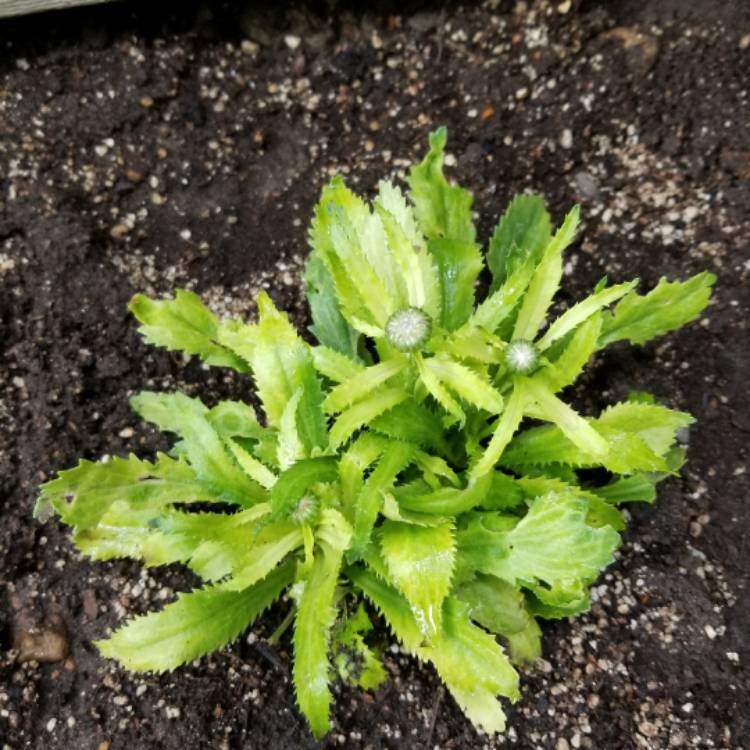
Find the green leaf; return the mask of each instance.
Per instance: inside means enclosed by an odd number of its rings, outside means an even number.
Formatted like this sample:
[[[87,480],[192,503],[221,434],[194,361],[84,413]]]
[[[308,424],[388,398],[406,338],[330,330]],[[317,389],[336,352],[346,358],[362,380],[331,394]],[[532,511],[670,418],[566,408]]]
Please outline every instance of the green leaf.
[[[501,413],[503,406],[503,399],[499,392],[489,383],[488,379],[481,376],[474,371],[444,355],[436,355],[436,356],[424,359],[424,368],[428,371],[443,384],[448,387],[465,401],[480,409],[483,409],[493,414]]]
[[[506,403],[505,408],[496,424],[492,437],[486,449],[477,462],[470,468],[470,479],[477,479],[492,470],[499,460],[522,421],[527,398],[525,381],[519,379],[514,382],[513,390]]]
[[[422,646],[422,636],[406,599],[394,589],[373,573],[356,566],[347,569],[346,574],[376,607],[407,650],[423,661],[431,661],[461,708],[473,723],[489,733],[502,731],[505,725],[505,715],[496,697],[499,693],[514,701],[518,698],[518,676],[501,648],[492,637],[470,622],[466,606],[449,596],[446,600],[443,611],[443,627],[439,636],[428,646]]]
[[[613,312],[606,317],[599,345],[603,347],[615,341],[627,339],[636,344],[640,344],[678,328],[698,317],[708,303],[711,293],[711,288],[716,279],[714,274],[703,272],[692,277],[684,282],[669,282],[663,278],[653,290],[644,296],[631,292],[618,303]]]
[[[64,522],[80,530],[95,527],[113,503],[123,501],[135,509],[159,509],[172,503],[221,502],[228,498],[218,489],[198,480],[194,470],[183,461],[174,459],[159,453],[155,462],[141,460],[132,455],[127,458],[115,458],[99,463],[83,460],[74,468],[60,472],[57,477],[41,486],[41,493],[35,508],[35,517],[44,517],[53,509]]]
[[[261,582],[243,591],[231,592],[207,588],[179,595],[176,601],[166,606],[162,611],[134,618],[114,633],[110,639],[95,642],[103,656],[116,659],[124,666],[133,671],[166,671],[220,648],[233,640],[254,621],[261,612],[270,606],[292,580],[294,567],[291,563],[278,568]]]
[[[535,375],[535,379],[542,382],[553,393],[557,392],[575,382],[592,355],[598,347],[598,341],[601,329],[601,315],[595,314],[579,326],[570,336],[564,348],[548,367]]]
[[[555,320],[537,344],[539,350],[544,351],[553,343],[577,327],[595,313],[625,296],[638,284],[637,280],[614,286],[591,295],[569,309],[561,316]]]
[[[309,256],[305,269],[304,279],[306,287],[306,294],[310,308],[313,324],[309,329],[321,344],[354,360],[358,359],[358,347],[360,334],[351,327],[342,314],[338,303],[333,279],[325,264],[318,254],[314,252]]]
[[[221,324],[216,316],[208,310],[196,294],[183,290],[176,290],[175,298],[159,301],[153,300],[142,294],[136,294],[127,306],[141,324],[139,331],[148,342],[171,351],[181,351],[198,356],[209,365],[230,367],[240,372],[246,372],[250,369],[244,360],[218,342],[218,335]]]
[[[348,189],[341,178],[337,176],[324,189],[316,209],[310,235],[313,248],[323,261],[333,280],[342,314],[354,328],[360,329],[359,321],[371,326],[384,327],[387,320],[397,307],[398,279],[393,261],[388,250],[386,237],[380,221],[372,216],[366,204]]]
[[[595,459],[603,459],[609,451],[608,443],[596,429],[564,402],[555,396],[541,381],[531,378],[526,381],[526,391],[528,395],[539,407],[539,413],[533,415],[556,424],[567,438],[572,442],[582,451]]]
[[[476,578],[460,586],[456,592],[456,597],[468,605],[470,617],[484,628],[507,639],[513,661],[517,663],[530,663],[541,655],[541,630],[526,606],[526,600],[522,592],[510,583],[494,576],[478,574]]]
[[[365,397],[381,385],[403,371],[408,363],[405,357],[397,356],[361,370],[356,374],[333,388],[328,394],[323,404],[325,411],[329,413],[335,413],[340,412]]]
[[[371,631],[373,626],[361,602],[355,612],[350,616],[346,618],[334,634],[332,646],[336,668],[341,679],[351,684],[366,690],[373,690],[387,680],[388,675],[375,652],[365,642],[363,634]]]
[[[287,516],[291,513],[298,502],[314,485],[320,482],[334,482],[338,476],[337,458],[333,457],[318,457],[298,461],[288,468],[279,476],[270,493],[270,500],[275,516]]]
[[[450,522],[434,527],[420,527],[393,521],[385,521],[380,530],[380,545],[385,563],[392,581],[408,600],[421,632],[425,638],[431,639],[440,631],[441,625],[442,604],[450,589],[455,553],[455,544]]]
[[[652,503],[656,498],[656,489],[654,481],[644,474],[635,474],[628,477],[622,477],[600,488],[592,489],[593,492],[608,502],[616,503],[629,502],[643,502]]]
[[[418,231],[413,213],[400,190],[387,181],[380,181],[379,186],[379,194],[375,202],[375,209],[385,232],[394,267],[393,272],[403,286],[400,296],[400,302],[403,307],[411,306],[425,311],[434,319],[440,315],[441,301],[440,281],[431,255],[426,252],[424,245],[424,239]]]
[[[342,445],[359,429],[402,402],[409,398],[409,394],[400,388],[381,388],[340,414],[330,431],[330,447],[334,450]]]
[[[409,174],[408,181],[411,191],[410,196],[413,201],[421,230],[428,239],[446,238],[468,243],[475,243],[475,231],[471,213],[472,195],[462,188],[450,185],[443,175],[444,150],[447,139],[447,129],[443,127],[436,130],[429,137],[430,149],[421,164],[412,167]]]
[[[493,473],[488,473],[474,481],[470,481],[465,488],[449,487],[443,487],[434,491],[415,494],[399,493],[398,498],[399,506],[406,510],[422,513],[438,515],[455,516],[472,509],[484,501],[493,483]]]
[[[386,436],[431,449],[445,456],[447,449],[444,434],[444,430],[440,418],[431,410],[424,405],[418,403],[412,399],[408,399],[372,420],[369,425],[370,429],[381,433]]]
[[[329,686],[330,673],[329,648],[332,627],[335,620],[334,596],[341,566],[343,551],[322,544],[319,554],[315,556],[310,573],[303,579],[304,587],[299,598],[295,619],[293,680],[300,709],[307,718],[314,736],[319,739],[328,731],[331,696]]]
[[[313,364],[309,346],[300,339],[286,314],[279,312],[265,292],[258,296],[259,320],[257,325],[250,327],[250,333],[244,336],[252,338],[252,350],[249,356],[257,388],[270,426],[279,427],[285,410],[298,391],[302,390],[296,416],[296,423],[302,444],[307,455],[315,448],[324,448],[327,441],[326,423],[322,409],[323,398],[319,380]]]
[[[535,265],[552,238],[550,217],[540,196],[532,195],[518,195],[513,199],[494,230],[487,253],[487,262],[493,277],[493,289],[497,289],[509,275],[509,261],[512,253],[522,259],[532,258]]]
[[[619,535],[611,527],[593,528],[586,521],[589,508],[587,500],[571,493],[551,493],[533,500],[527,513],[512,530],[498,534],[498,555],[495,560],[483,566],[483,572],[498,576],[513,584],[538,580],[551,584],[561,580],[576,579],[593,580],[600,570],[608,565],[619,542]]]
[[[142,392],[130,399],[131,407],[144,419],[157,425],[160,429],[177,433],[183,440],[184,452],[199,479],[208,483],[228,500],[243,506],[247,506],[265,499],[264,489],[244,474],[228,454],[220,438],[208,420],[208,410],[199,399],[190,398],[179,392],[170,394],[150,392]]]
[[[312,349],[312,354],[315,367],[321,374],[335,383],[340,383],[354,376],[364,370],[364,365],[351,359],[347,356],[325,346],[317,346]]]
[[[470,622],[467,606],[455,598],[447,598],[444,610],[444,625],[442,633],[432,644],[419,650],[419,657],[433,661],[438,673],[462,710],[474,725],[479,727],[489,734],[503,731],[506,723],[504,711],[496,697],[499,693],[514,702],[519,698],[518,676],[505,653],[493,637]]]
[[[441,309],[438,320],[439,324],[448,331],[455,330],[464,324],[472,314],[475,299],[474,290],[475,283],[483,267],[481,251],[475,243],[448,237],[430,239],[428,243],[429,251],[436,261],[440,280],[441,296]]]
[[[206,417],[213,428],[220,437],[231,438],[243,438],[260,439],[264,433],[264,428],[259,425],[255,411],[251,405],[238,401],[225,400],[220,402],[206,413]]]
[[[383,493],[392,487],[399,473],[405,469],[413,460],[415,451],[414,447],[408,444],[392,441],[385,448],[375,468],[367,479],[354,504],[354,535],[351,549],[348,554],[349,563],[359,558],[368,544],[383,501]]]
[[[554,296],[559,287],[562,274],[562,253],[574,240],[580,218],[579,206],[575,206],[566,216],[562,226],[557,231],[547,247],[530,283],[515,325],[512,340],[533,340],[538,332]]]

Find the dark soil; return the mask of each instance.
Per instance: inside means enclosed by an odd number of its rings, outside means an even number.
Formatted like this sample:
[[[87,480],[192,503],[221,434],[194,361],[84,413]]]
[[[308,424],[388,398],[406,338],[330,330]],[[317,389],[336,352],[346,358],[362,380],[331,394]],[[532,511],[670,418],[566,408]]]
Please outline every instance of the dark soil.
[[[127,3],[3,22],[0,67],[0,501],[0,749],[302,748],[315,746],[294,706],[288,641],[273,649],[264,639],[285,615],[283,606],[271,612],[251,637],[175,673],[159,676],[131,676],[99,657],[92,643],[123,617],[158,605],[192,582],[177,568],[143,571],[134,563],[91,564],[74,553],[67,530],[53,520],[41,526],[30,518],[37,484],[79,458],[152,451],[164,443],[129,412],[126,397],[137,389],[183,387],[206,396],[247,395],[248,383],[144,347],[124,306],[136,289],[165,295],[178,285],[196,289],[221,312],[251,314],[254,292],[264,287],[303,324],[305,315],[299,279],[309,212],[326,178],[337,171],[365,191],[386,173],[401,177],[435,125],[448,124],[456,176],[474,192],[483,237],[512,194],[530,188],[545,195],[557,217],[578,200],[586,218],[582,239],[568,256],[567,302],[607,274],[614,282],[640,275],[645,286],[708,268],[721,278],[708,318],[646,348],[617,347],[599,359],[577,395],[592,411],[638,387],[694,414],[687,469],[665,484],[654,507],[637,508],[618,561],[600,582],[590,614],[545,628],[545,659],[524,676],[524,698],[510,710],[508,734],[492,740],[477,735],[428,669],[391,650],[386,661],[394,679],[374,695],[338,687],[333,729],[324,746],[413,748],[750,748],[750,623],[748,477],[745,470],[750,417],[747,406],[750,206],[750,5],[706,0],[508,3],[497,0],[464,8],[388,3],[380,13],[310,10],[276,4]]]

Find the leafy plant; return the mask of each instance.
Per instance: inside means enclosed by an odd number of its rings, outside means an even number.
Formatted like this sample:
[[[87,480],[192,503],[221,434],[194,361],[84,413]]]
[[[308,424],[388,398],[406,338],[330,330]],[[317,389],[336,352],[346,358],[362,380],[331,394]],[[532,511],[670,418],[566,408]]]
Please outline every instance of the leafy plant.
[[[661,281],[649,294],[639,295],[634,281],[609,286],[604,278],[587,297],[544,326],[562,277],[564,250],[574,241],[580,220],[576,206],[556,231],[539,196],[515,197],[492,235],[486,256],[477,245],[469,193],[443,177],[444,128],[431,135],[429,154],[410,171],[408,195],[385,180],[370,207],[336,178],[324,189],[312,222],[306,279],[317,345],[308,345],[265,293],[258,296],[258,322],[220,321],[189,291],[159,302],[136,294],[130,305],[147,342],[252,376],[262,408],[262,420],[247,402],[223,401],[210,407],[181,393],[141,393],[130,401],[139,416],[179,438],[170,453],[148,461],[132,456],[94,463],[85,460],[43,486],[35,513],[43,518],[53,511],[74,528],[74,544],[93,559],[136,558],[151,566],[181,561],[207,583],[154,613],[132,619],[97,647],[132,670],[167,671],[231,642],[286,591],[294,624],[294,682],[298,703],[317,738],[328,731],[333,675],[365,688],[375,688],[387,675],[367,637],[375,611],[407,652],[434,666],[468,719],[488,733],[502,730],[506,722],[499,697],[518,698],[516,664],[532,661],[541,652],[538,619],[568,617],[588,609],[588,587],[612,560],[624,525],[622,503],[654,500],[656,482],[677,471],[685,458],[675,434],[693,420],[639,393],[591,418],[578,413],[557,394],[575,381],[593,354],[618,339],[640,344],[695,319],[708,302],[714,277],[704,272],[684,282]],[[492,275],[490,293],[477,305],[474,286],[486,263]]]

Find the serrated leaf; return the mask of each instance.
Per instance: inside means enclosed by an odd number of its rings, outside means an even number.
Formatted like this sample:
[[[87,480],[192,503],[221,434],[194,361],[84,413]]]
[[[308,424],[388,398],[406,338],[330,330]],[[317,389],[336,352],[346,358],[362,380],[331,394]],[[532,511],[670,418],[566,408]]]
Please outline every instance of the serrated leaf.
[[[177,596],[177,600],[158,612],[134,618],[116,631],[110,639],[95,642],[104,657],[116,659],[127,668],[136,671],[166,671],[220,648],[233,640],[254,621],[256,617],[272,603],[292,580],[294,567],[291,563],[278,568],[262,581],[246,590],[237,592],[220,591],[213,588],[206,588]]]
[[[398,304],[393,295],[396,278],[391,265],[385,234],[379,221],[375,221],[365,203],[348,189],[341,178],[336,177],[323,190],[320,201],[316,208],[310,236],[313,247],[324,262],[334,282],[342,314],[353,327],[358,328],[354,320],[382,328]]]
[[[331,449],[336,449],[342,445],[359,429],[402,402],[409,398],[409,394],[401,388],[382,388],[341,413],[331,428],[329,435]]]
[[[533,415],[556,424],[566,437],[582,451],[594,459],[603,460],[608,453],[610,448],[605,438],[585,419],[564,402],[558,398],[540,381],[533,378],[528,378],[525,386],[529,399],[534,401],[540,409]]]
[[[323,403],[324,410],[329,413],[335,413],[340,412],[363,398],[384,383],[402,372],[406,367],[408,363],[405,357],[397,356],[358,371],[355,375],[331,389]]]
[[[238,401],[225,400],[220,402],[206,413],[207,420],[220,437],[229,438],[241,438],[260,439],[264,433],[264,428],[259,425],[255,411],[251,405]]]
[[[312,354],[315,367],[320,373],[335,383],[341,383],[353,377],[364,369],[364,365],[353,359],[330,348],[323,346],[312,347]]]
[[[431,257],[426,251],[424,238],[418,231],[412,209],[407,203],[400,190],[387,181],[380,181],[379,186],[379,193],[375,201],[374,206],[387,238],[389,250],[392,257],[394,274],[401,279],[404,288],[400,300],[401,305],[422,309],[435,319],[440,315],[441,292],[438,274]]]
[[[59,472],[56,478],[42,485],[35,510],[35,516],[45,515],[51,510],[56,511],[64,522],[81,530],[95,526],[113,503],[120,501],[126,502],[135,509],[159,509],[172,503],[221,502],[227,499],[220,490],[198,480],[195,471],[182,460],[176,460],[159,453],[155,462],[150,462],[139,459],[132,455],[127,458],[116,457],[107,462],[96,463],[82,459],[75,468]]]
[[[199,479],[210,484],[229,501],[245,506],[264,500],[265,494],[264,489],[243,473],[229,455],[218,435],[208,420],[208,408],[198,399],[190,398],[179,392],[169,394],[143,391],[130,399],[131,407],[144,419],[157,425],[160,429],[178,434],[182,439],[182,449]]]
[[[399,506],[406,510],[426,514],[450,516],[457,516],[481,504],[485,499],[493,483],[493,475],[489,473],[468,483],[466,487],[443,487],[439,489],[416,494],[406,493],[399,493],[398,498]]]
[[[491,632],[502,636],[507,639],[513,661],[517,663],[530,663],[541,655],[541,630],[526,606],[526,599],[520,590],[508,582],[494,576],[478,574],[474,579],[460,586],[456,592],[456,597],[468,605],[470,618]]]
[[[498,557],[482,566],[482,571],[502,578],[513,584],[520,582],[539,580],[553,585],[556,581],[574,579],[593,580],[600,570],[608,565],[619,542],[619,535],[611,527],[593,528],[586,522],[589,507],[586,499],[571,493],[551,493],[533,500],[525,516],[510,531],[498,533]]]
[[[564,348],[550,364],[534,377],[543,383],[553,394],[574,383],[591,357],[598,347],[598,341],[601,329],[601,315],[595,314],[583,323],[573,332]]]
[[[469,192],[457,186],[450,185],[443,175],[444,150],[447,139],[447,129],[443,127],[431,133],[429,138],[430,150],[422,162],[412,167],[408,177],[411,198],[414,204],[420,228],[428,239],[446,238],[468,243],[475,243],[475,232],[471,212],[472,197]]]
[[[505,725],[505,715],[496,697],[499,693],[514,702],[518,697],[518,676],[501,648],[492,637],[470,622],[466,606],[450,596],[446,599],[443,611],[443,626],[440,633],[429,646],[422,646],[422,636],[406,599],[391,586],[371,572],[357,566],[346,570],[347,575],[376,607],[407,650],[423,661],[431,661],[461,708],[472,722],[489,733],[502,731]]]
[[[513,340],[533,340],[537,334],[559,285],[562,274],[562,252],[573,242],[578,227],[580,211],[577,205],[567,214],[563,223],[549,243],[530,282],[519,313],[512,336]]]
[[[431,449],[444,456],[447,450],[442,423],[437,415],[423,404],[419,404],[411,398],[395,406],[388,411],[378,416],[370,422],[370,429],[381,433],[386,436]]]
[[[656,489],[654,481],[644,474],[634,474],[634,475],[617,479],[602,487],[593,489],[593,492],[609,502],[618,504],[624,502],[643,502],[652,503],[656,498]]]
[[[474,289],[476,281],[483,267],[482,256],[478,246],[474,243],[451,238],[433,238],[428,241],[428,248],[436,263],[440,280],[441,298],[441,307],[438,319],[439,324],[448,331],[456,330],[466,322],[472,314],[475,300]]]
[[[322,545],[304,582],[304,587],[299,598],[295,619],[293,679],[299,707],[307,719],[314,736],[319,739],[328,731],[331,696],[328,684],[330,677],[329,644],[335,618],[334,597],[341,565],[343,550]]]
[[[496,425],[491,439],[487,447],[478,460],[470,469],[470,479],[476,479],[491,471],[500,459],[503,453],[513,437],[523,418],[523,414],[527,399],[526,387],[524,381],[518,379],[514,384],[512,392]]]
[[[509,258],[513,250],[523,260],[530,258],[536,263],[552,238],[550,217],[540,196],[532,195],[518,195],[511,202],[494,230],[487,253],[488,266],[493,275],[493,289],[497,289],[509,276]]]
[[[645,296],[632,292],[620,301],[612,313],[605,318],[599,345],[603,347],[617,340],[627,339],[636,344],[641,344],[651,339],[678,328],[695,319],[707,305],[711,294],[711,288],[716,279],[714,274],[703,272],[692,277],[684,282],[669,282],[663,277],[656,287]]]
[[[323,398],[319,380],[313,364],[309,346],[300,339],[286,314],[279,312],[265,292],[258,296],[259,320],[244,337],[252,339],[252,350],[249,356],[257,389],[270,427],[279,427],[285,410],[298,391],[302,390],[297,410],[296,421],[300,439],[307,456],[315,448],[324,448],[327,441],[326,423],[321,407]]]
[[[484,378],[469,368],[444,355],[437,355],[423,360],[425,369],[430,372],[443,384],[447,386],[469,404],[494,414],[501,413],[503,406],[503,399],[499,392],[491,385],[486,377]]]
[[[150,299],[142,294],[136,294],[127,306],[141,324],[139,331],[149,343],[174,351],[183,351],[192,355],[197,355],[209,365],[226,366],[241,372],[248,372],[248,363],[218,342],[218,336],[221,325],[217,317],[204,305],[195,293],[184,290],[177,290],[174,298],[160,301]]]
[[[368,544],[383,501],[383,493],[391,489],[398,475],[402,471],[413,461],[415,450],[414,446],[396,441],[390,441],[384,449],[375,468],[367,479],[354,503],[354,535],[351,549],[347,555],[349,562],[358,559]]]
[[[338,303],[334,281],[324,262],[316,252],[310,254],[306,264],[304,278],[307,298],[310,308],[313,325],[308,328],[321,344],[354,360],[358,359],[358,346],[360,334],[351,327],[342,314]]]
[[[539,350],[544,351],[552,344],[563,337],[601,309],[620,299],[630,292],[638,284],[637,280],[614,286],[600,291],[591,295],[569,309],[554,321],[537,344]]]
[[[380,529],[379,536],[382,555],[392,581],[406,597],[422,634],[427,639],[433,638],[441,630],[442,604],[450,589],[455,553],[455,544],[450,522],[434,527],[420,527],[393,521],[385,521]]]

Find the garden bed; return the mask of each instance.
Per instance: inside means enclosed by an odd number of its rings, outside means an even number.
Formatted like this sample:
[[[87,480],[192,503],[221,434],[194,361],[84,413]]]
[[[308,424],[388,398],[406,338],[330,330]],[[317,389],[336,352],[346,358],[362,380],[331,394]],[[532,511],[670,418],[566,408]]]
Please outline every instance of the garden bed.
[[[300,748],[316,746],[293,703],[288,637],[276,648],[264,641],[284,617],[283,606],[268,613],[251,636],[170,675],[131,675],[100,657],[91,643],[125,616],[141,612],[192,586],[192,578],[176,567],[143,571],[135,562],[91,563],[75,554],[66,529],[53,520],[41,526],[30,518],[38,483],[82,457],[152,452],[166,445],[128,410],[127,396],[140,388],[183,389],[206,397],[249,396],[247,381],[144,346],[124,305],[136,290],[168,295],[177,285],[194,289],[221,314],[253,315],[253,297],[262,287],[303,326],[307,317],[300,281],[310,211],[325,180],[339,171],[359,190],[368,191],[385,172],[401,178],[407,165],[423,152],[428,130],[447,124],[453,175],[474,192],[482,240],[513,194],[528,189],[544,194],[558,220],[572,203],[581,202],[584,224],[579,243],[567,254],[566,289],[573,300],[605,274],[614,282],[640,275],[644,287],[708,268],[720,277],[707,319],[642,349],[617,345],[596,360],[575,396],[589,414],[641,388],[698,418],[689,435],[689,463],[680,476],[663,483],[656,506],[635,508],[626,543],[596,590],[590,614],[545,628],[545,659],[522,678],[523,698],[510,711],[506,736],[481,740],[429,669],[392,650],[384,660],[393,680],[373,695],[338,686],[333,728],[324,746],[360,747],[679,748],[741,748],[750,745],[748,557],[747,398],[750,243],[750,12],[740,2],[569,2],[548,4],[492,2],[451,9],[438,5],[381,3],[382,12],[362,15],[337,6],[331,17],[293,5],[265,11],[261,5],[180,3],[179,12],[143,3],[123,3],[1,23],[5,42],[0,67],[0,477],[0,748]]]

